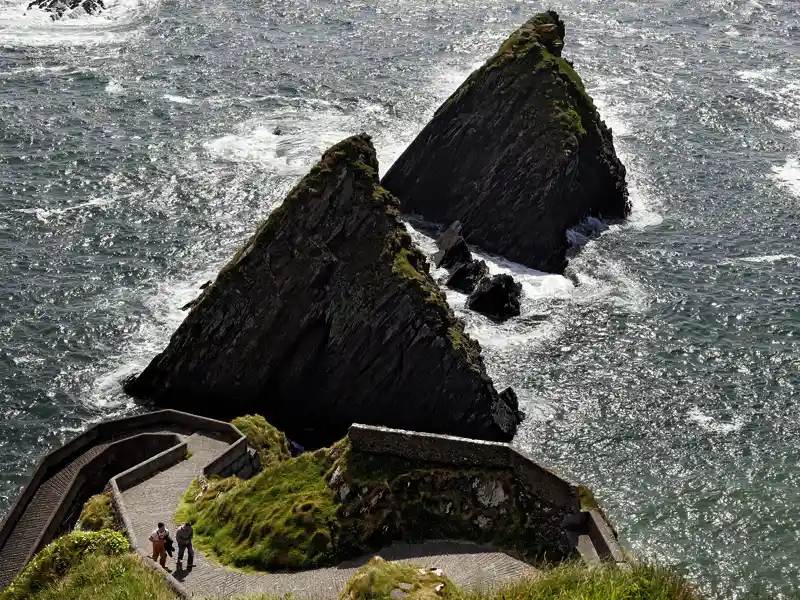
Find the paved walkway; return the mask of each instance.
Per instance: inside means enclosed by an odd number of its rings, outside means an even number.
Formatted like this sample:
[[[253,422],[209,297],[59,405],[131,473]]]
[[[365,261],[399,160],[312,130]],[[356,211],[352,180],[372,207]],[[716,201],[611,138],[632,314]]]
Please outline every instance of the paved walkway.
[[[27,557],[34,549],[41,533],[71,482],[78,470],[107,448],[108,443],[100,443],[89,448],[48,477],[41,483],[25,509],[9,538],[14,543],[5,543],[0,550],[0,590],[4,589],[25,566]]]
[[[289,593],[298,598],[313,600],[332,600],[338,598],[346,583],[369,556],[333,567],[292,573],[246,573],[225,567],[209,559],[196,549],[195,554],[195,567],[189,571],[174,571],[174,575],[198,598],[227,598],[239,595],[258,593],[283,596]],[[192,480],[202,472],[203,466],[226,447],[225,443],[197,434],[186,438],[192,457],[122,493],[141,550],[151,553],[148,537],[159,521],[165,522],[171,531],[175,531],[174,513],[179,502]],[[477,588],[510,582],[536,572],[530,565],[493,550],[469,544],[449,542],[432,542],[421,544],[397,544],[376,553],[386,559],[440,568],[457,584],[464,587]],[[175,569],[175,557],[166,563],[170,569]]]

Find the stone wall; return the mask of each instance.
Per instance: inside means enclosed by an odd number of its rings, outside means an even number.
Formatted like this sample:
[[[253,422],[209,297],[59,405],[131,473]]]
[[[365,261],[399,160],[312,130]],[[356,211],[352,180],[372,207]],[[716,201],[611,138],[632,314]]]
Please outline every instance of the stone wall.
[[[353,449],[362,452],[395,456],[414,461],[459,466],[469,468],[500,469],[513,475],[516,486],[517,502],[523,506],[528,516],[525,527],[536,531],[544,547],[568,554],[578,554],[589,563],[598,560],[623,564],[626,560],[612,528],[599,510],[585,511],[581,509],[579,490],[576,486],[526,453],[508,444],[355,424],[348,430]]]

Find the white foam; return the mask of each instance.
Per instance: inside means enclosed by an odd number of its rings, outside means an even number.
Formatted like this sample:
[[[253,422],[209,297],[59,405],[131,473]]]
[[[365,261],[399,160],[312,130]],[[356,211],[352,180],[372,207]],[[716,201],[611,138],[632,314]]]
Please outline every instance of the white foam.
[[[236,127],[236,132],[207,141],[202,145],[213,157],[227,161],[258,164],[284,175],[303,175],[325,149],[354,133],[351,120],[337,113],[288,110],[283,110],[271,116],[244,123]]]
[[[799,257],[793,254],[779,254],[775,255],[767,255],[741,258],[742,261],[753,263],[772,263],[791,260],[797,260]]]
[[[782,166],[776,166],[772,168],[773,178],[776,182],[796,197],[800,197],[800,160],[796,157],[789,157]]]
[[[195,100],[185,97],[177,95],[163,94],[163,98],[171,102],[182,104],[195,104]]]
[[[41,223],[48,223],[51,217],[66,214],[70,212],[86,208],[100,206],[105,206],[111,202],[110,198],[95,198],[86,202],[61,208],[56,208],[48,209],[41,207],[36,207],[20,209],[14,211],[27,214],[33,214]]]
[[[696,407],[692,407],[687,413],[688,420],[694,422],[704,430],[713,433],[724,434],[729,434],[740,430],[744,425],[744,420],[739,417],[734,418],[732,422],[724,422],[703,413]]]
[[[108,83],[105,88],[106,92],[112,95],[123,95],[125,92],[125,88],[116,80],[111,79]]]
[[[81,8],[65,13],[61,19],[51,20],[49,12],[36,8],[27,11],[28,0],[11,0],[0,5],[0,44],[12,46],[87,46],[119,42],[134,34],[135,30],[127,26],[137,23],[144,15],[150,12],[159,0],[107,0],[105,10],[90,16]]]
[[[779,129],[786,131],[790,131],[795,128],[795,124],[788,120],[780,118],[775,118],[770,121]]]
[[[773,68],[769,68],[753,70],[747,70],[737,71],[737,75],[741,80],[750,82],[755,81],[765,82],[772,79],[779,69],[774,67]]]

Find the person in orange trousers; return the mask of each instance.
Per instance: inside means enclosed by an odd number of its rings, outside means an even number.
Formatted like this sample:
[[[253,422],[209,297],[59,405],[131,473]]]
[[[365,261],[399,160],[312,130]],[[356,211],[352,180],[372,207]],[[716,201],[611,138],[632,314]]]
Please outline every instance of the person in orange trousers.
[[[167,555],[165,547],[165,543],[169,536],[169,533],[163,522],[159,522],[156,530],[152,532],[149,538],[152,544],[153,551],[152,556],[153,561],[159,560],[160,565],[164,568],[166,568],[166,561]]]

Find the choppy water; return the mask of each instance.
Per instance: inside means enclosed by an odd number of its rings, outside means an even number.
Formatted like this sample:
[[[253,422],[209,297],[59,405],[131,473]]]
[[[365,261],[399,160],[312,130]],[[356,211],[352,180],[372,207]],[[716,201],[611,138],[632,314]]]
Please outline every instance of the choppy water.
[[[631,550],[679,567],[709,591],[728,597],[756,587],[787,594],[800,587],[798,401],[800,266],[800,8],[795,0],[563,0],[550,3],[568,21],[567,49],[615,133],[617,146],[628,168],[635,211],[629,224],[611,229],[585,247],[566,277],[547,276],[491,258],[492,269],[514,271],[524,284],[523,316],[500,327],[463,310],[463,296],[450,298],[484,346],[488,367],[499,386],[514,384],[530,415],[516,442],[595,490]],[[183,316],[180,310],[324,149],[352,132],[372,132],[385,171],[438,105],[508,32],[543,6],[528,1],[490,0],[385,1],[301,0],[248,1],[117,0],[103,16],[75,15],[59,23],[24,11],[25,0],[0,0],[0,514],[43,452],[96,420],[136,409],[120,392],[120,381],[159,351]]]

